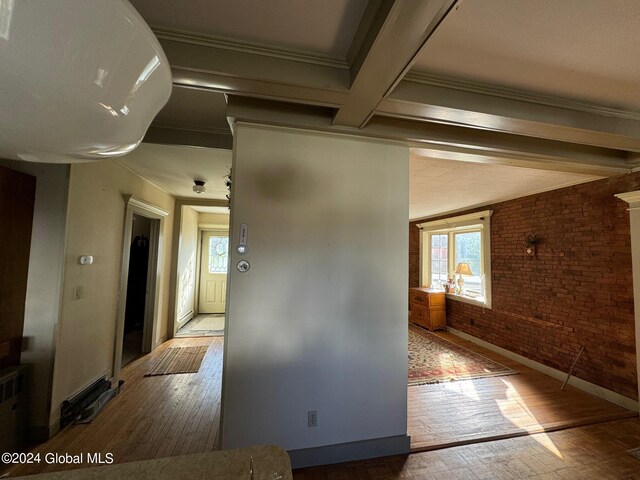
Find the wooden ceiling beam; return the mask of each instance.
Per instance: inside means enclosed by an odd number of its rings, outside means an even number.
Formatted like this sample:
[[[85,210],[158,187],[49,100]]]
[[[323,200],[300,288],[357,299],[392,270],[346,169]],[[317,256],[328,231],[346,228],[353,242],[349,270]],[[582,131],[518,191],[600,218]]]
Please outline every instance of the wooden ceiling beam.
[[[504,89],[496,90],[467,83],[462,85],[450,80],[432,78],[426,81],[411,78],[403,80],[389,97],[383,100],[375,110],[375,115],[460,126],[467,128],[500,132],[558,141],[616,149],[640,152],[640,113],[633,112],[557,98]]]
[[[350,66],[351,80],[349,95],[346,101],[338,110],[333,120],[334,125],[363,127],[371,117],[379,102],[388,95],[407,73],[438,26],[455,5],[458,0],[383,0],[377,11],[377,16],[371,23],[370,30],[361,43],[358,53],[354,55]]]

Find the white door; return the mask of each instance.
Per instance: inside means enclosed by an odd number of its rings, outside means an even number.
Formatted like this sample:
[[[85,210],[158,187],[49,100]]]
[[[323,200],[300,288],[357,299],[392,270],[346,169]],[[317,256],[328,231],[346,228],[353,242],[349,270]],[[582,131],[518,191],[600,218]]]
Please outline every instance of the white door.
[[[229,239],[227,231],[204,231],[202,235],[201,263],[200,270],[199,298],[198,313],[225,313],[226,299],[226,287],[228,260]]]

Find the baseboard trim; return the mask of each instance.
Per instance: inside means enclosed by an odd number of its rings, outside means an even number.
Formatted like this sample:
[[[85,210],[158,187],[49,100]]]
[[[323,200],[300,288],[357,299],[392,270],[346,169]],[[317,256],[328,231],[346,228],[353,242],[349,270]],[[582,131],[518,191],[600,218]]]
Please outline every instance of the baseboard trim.
[[[409,454],[410,450],[410,441],[411,437],[407,435],[400,435],[353,442],[293,450],[288,451],[293,469],[346,462],[386,456],[405,454]]]
[[[502,355],[524,365],[561,381],[565,381],[567,373],[545,365],[510,351],[451,327],[447,327],[447,331],[464,339]],[[568,384],[617,405],[635,412],[640,412],[640,406],[639,402],[610,390],[579,378],[572,376],[569,380]]]
[[[177,324],[178,326],[178,330],[180,328],[194,317],[195,313],[194,309],[191,309],[184,313],[184,314],[180,315]]]

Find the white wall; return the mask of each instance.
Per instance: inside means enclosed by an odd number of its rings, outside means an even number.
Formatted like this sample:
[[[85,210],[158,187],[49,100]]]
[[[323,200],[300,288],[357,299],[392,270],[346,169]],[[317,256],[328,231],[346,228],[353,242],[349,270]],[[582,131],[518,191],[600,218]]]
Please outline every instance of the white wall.
[[[229,214],[217,213],[199,213],[198,218],[198,226],[205,229],[210,228],[220,228],[227,229],[229,224]]]
[[[50,420],[50,398],[53,367],[55,331],[59,317],[66,219],[69,166],[0,160],[0,164],[9,168],[35,176],[37,180],[25,310],[24,333],[26,347],[21,356],[22,363],[31,365],[29,376],[30,408],[30,425],[36,436],[47,436]]]
[[[249,253],[243,257],[233,252],[230,267],[223,389],[223,448],[230,448],[258,444],[275,444],[291,450],[406,435],[407,401],[407,356],[408,156],[408,148],[378,141],[239,124],[237,128],[233,170],[232,253],[237,245],[240,223],[248,224]],[[307,427],[307,411],[317,409],[319,425],[314,428]],[[239,273],[235,265],[242,257],[252,264],[248,273]]]
[[[195,291],[197,267],[198,218],[199,214],[192,208],[187,206],[183,206],[182,211],[179,242],[178,261],[178,269],[177,284],[178,288],[177,301],[177,318],[180,326],[193,317],[195,302]]]
[[[152,339],[154,345],[167,338],[168,303],[174,198],[115,161],[104,161],[71,165],[69,185],[67,234],[61,312],[56,349],[52,395],[52,406],[54,418],[59,416],[60,402],[77,394],[102,375],[112,376],[116,329],[116,317],[124,232],[125,204],[124,195],[130,194],[170,212],[160,233],[162,255],[157,278],[160,293],[154,320],[158,325],[156,338]],[[78,258],[82,255],[94,255],[93,265],[79,265]],[[74,298],[75,287],[83,289],[80,298]]]

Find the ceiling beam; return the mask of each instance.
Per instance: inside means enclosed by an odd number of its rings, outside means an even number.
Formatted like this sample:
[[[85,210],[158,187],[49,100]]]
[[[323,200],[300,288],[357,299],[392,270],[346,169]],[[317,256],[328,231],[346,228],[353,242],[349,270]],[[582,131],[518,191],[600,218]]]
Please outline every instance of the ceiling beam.
[[[563,99],[503,89],[497,89],[468,83],[462,84],[452,80],[438,79],[434,77],[424,80],[412,76],[400,83],[390,96],[382,101],[375,110],[376,115],[428,122],[434,122],[545,139],[640,152],[640,113],[625,111]]]
[[[148,130],[143,140],[144,143],[162,144],[169,145],[179,145],[211,148],[233,150],[233,137],[230,131],[207,130],[194,128],[164,124],[154,122]]]
[[[334,125],[363,127],[380,101],[392,91],[395,86],[409,70],[430,37],[458,0],[383,0],[378,10],[377,15],[371,24],[370,31],[363,41],[358,54],[354,55],[350,70],[351,76],[350,93],[346,102],[338,111],[333,120]]]
[[[626,152],[610,149],[519,136],[496,132],[477,130],[447,125],[423,123],[391,118],[375,117],[363,128],[336,125],[332,124],[332,109],[279,103],[230,95],[227,113],[232,122],[243,122],[278,126],[397,141],[422,150],[420,154],[441,159],[517,166],[538,169],[608,176],[628,172]]]
[[[154,30],[172,67],[173,83],[180,86],[205,89],[225,93],[231,93],[283,101],[290,101],[314,105],[338,107],[345,102],[348,94],[349,71],[346,63],[319,57],[250,46],[202,37]]]

